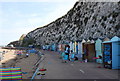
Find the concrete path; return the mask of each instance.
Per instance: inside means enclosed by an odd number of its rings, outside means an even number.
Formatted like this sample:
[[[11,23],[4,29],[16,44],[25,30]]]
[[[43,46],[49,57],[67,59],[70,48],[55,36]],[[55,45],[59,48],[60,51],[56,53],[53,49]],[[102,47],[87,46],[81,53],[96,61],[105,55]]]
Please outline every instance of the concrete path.
[[[59,57],[59,56],[58,52],[48,51],[41,50],[41,53],[42,51],[45,55],[44,54],[45,59],[40,63],[39,68],[42,68],[43,67],[47,69],[47,71],[46,71],[44,76],[42,76],[42,80],[43,79],[118,79],[118,70],[114,70],[102,68],[96,68],[100,65],[96,63],[89,63],[91,62],[85,63],[81,63],[80,61],[76,61],[73,63],[74,62],[62,63],[62,61]],[[38,75],[34,78],[37,79],[41,79],[41,76],[39,75]]]

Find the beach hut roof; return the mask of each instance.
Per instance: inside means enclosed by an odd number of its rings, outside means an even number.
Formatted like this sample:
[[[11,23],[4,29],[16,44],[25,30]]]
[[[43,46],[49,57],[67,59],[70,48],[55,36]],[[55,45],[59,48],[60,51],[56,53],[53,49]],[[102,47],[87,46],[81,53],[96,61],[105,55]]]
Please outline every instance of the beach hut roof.
[[[91,42],[88,38],[87,42]]]
[[[120,38],[116,36],[114,36],[110,41],[106,41],[102,43],[107,43],[120,41]]]
[[[96,41],[102,41],[99,37]]]
[[[110,41],[110,40],[107,36],[106,39],[105,37],[103,41]]]
[[[100,37],[97,39],[100,39],[102,41],[106,38],[104,37]],[[108,37],[108,39],[109,39],[109,38]]]
[[[72,44],[73,42],[72,41],[68,44]]]
[[[95,41],[93,40],[91,40],[91,43],[95,43]]]
[[[82,40],[78,40],[75,42],[82,42]]]
[[[84,38],[82,41],[83,43],[86,42]]]
[[[100,37],[98,38],[94,38],[91,40],[97,41],[99,39],[103,41],[105,38],[104,37]]]
[[[74,43],[74,41],[71,42]]]
[[[96,41],[98,38],[93,38],[92,40]]]
[[[67,42],[63,43],[65,44],[69,44],[68,40]]]
[[[111,40],[112,42],[119,41],[120,41],[120,38],[116,36],[114,36]]]

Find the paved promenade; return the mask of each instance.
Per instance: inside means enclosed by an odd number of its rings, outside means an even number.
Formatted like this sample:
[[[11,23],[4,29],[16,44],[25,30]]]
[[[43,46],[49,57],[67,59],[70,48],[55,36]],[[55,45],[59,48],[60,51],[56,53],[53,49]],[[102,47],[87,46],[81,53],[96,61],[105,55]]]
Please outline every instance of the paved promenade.
[[[98,66],[101,66],[99,64],[91,62],[83,63],[79,62],[81,61],[76,61],[73,63],[74,62],[62,63],[62,61],[63,60],[59,59],[59,54],[56,52],[51,51],[47,51],[41,50],[41,53],[42,51],[45,55],[44,54],[45,59],[40,63],[39,68],[42,68],[43,67],[47,69],[47,71],[46,71],[44,76],[42,76],[42,80],[43,79],[118,79],[118,70],[115,70],[103,68],[98,68]],[[38,75],[34,78],[37,79],[41,79],[41,76],[39,75]]]

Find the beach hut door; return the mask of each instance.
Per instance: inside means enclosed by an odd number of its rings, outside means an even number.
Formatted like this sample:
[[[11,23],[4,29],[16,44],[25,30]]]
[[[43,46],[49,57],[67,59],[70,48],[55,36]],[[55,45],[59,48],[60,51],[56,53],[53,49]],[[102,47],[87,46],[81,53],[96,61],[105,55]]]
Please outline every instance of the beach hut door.
[[[113,48],[111,49],[113,50],[112,53],[113,54],[112,59],[112,69],[120,69],[120,42],[113,42],[112,45]]]
[[[112,68],[112,44],[110,43],[105,43],[104,46],[103,56],[104,66],[106,68]]]

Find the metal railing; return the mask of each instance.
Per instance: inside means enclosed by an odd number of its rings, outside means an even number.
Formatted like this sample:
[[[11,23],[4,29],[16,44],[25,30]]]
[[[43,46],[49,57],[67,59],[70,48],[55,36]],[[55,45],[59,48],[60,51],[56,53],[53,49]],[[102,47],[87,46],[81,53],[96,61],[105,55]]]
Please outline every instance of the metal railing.
[[[38,72],[40,68],[39,66],[42,61],[45,59],[44,54],[41,59],[34,65],[37,66],[38,66],[38,67],[34,73],[30,81],[34,81],[33,80]]]

